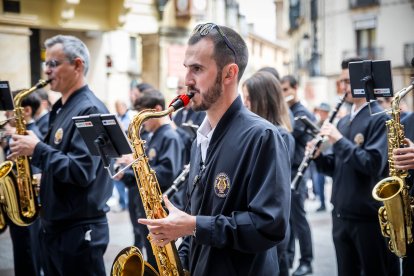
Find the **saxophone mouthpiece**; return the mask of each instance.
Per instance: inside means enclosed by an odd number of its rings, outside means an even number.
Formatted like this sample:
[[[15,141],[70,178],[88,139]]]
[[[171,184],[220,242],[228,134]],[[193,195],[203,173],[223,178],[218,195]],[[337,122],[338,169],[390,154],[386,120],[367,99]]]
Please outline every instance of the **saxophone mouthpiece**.
[[[173,106],[174,110],[177,110],[185,106],[189,103],[191,99],[194,95],[193,93],[189,93],[187,94],[183,94],[178,96],[170,103],[169,107]]]
[[[50,83],[53,79],[41,80],[43,79],[39,80],[39,82],[35,85],[36,89],[39,89],[44,87]]]

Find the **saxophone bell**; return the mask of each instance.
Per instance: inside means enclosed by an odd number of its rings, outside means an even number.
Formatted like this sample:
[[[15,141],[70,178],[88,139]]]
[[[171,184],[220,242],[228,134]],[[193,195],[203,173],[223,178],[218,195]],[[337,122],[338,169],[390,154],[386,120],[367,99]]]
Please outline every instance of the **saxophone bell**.
[[[376,184],[372,192],[372,197],[378,201],[383,202],[384,206],[380,207],[378,214],[381,231],[383,236],[390,239],[389,246],[390,251],[399,257],[403,257],[406,256],[407,249],[407,245],[413,242],[413,238],[411,226],[412,225],[410,201],[407,187],[406,187],[402,178],[395,176],[391,176],[382,180]]]

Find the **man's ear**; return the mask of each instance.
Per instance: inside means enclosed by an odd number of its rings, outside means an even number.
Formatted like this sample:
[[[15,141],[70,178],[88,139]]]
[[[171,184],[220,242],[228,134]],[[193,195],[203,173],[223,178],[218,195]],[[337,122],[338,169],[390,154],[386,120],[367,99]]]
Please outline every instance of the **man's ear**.
[[[25,117],[29,117],[32,118],[32,108],[29,106],[25,106],[24,108],[23,106],[24,115]]]
[[[224,78],[224,82],[231,81],[237,80],[236,81],[237,83],[238,73],[239,71],[238,66],[234,63],[233,63],[231,64],[226,65],[223,69]]]
[[[81,70],[82,68],[82,73],[85,69],[84,66],[85,66],[83,61],[79,58],[75,58],[73,62],[73,63],[75,66],[76,70]]]
[[[157,111],[162,111],[163,110],[161,105],[158,105],[158,104],[153,108]]]

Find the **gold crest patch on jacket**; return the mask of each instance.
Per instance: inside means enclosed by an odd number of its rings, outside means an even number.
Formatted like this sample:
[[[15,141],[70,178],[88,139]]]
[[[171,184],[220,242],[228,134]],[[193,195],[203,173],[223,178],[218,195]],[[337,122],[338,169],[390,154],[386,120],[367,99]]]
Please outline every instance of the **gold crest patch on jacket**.
[[[226,173],[219,173],[216,177],[214,185],[214,190],[216,195],[221,198],[225,198],[227,196],[230,186],[230,180]]]
[[[63,130],[64,129],[60,128],[55,132],[54,141],[55,144],[60,144],[63,138]]]
[[[149,153],[148,151],[148,156],[149,160],[153,160],[157,155],[157,153],[155,149],[154,148],[150,148]]]
[[[355,135],[354,140],[355,144],[359,146],[361,146],[364,142],[364,137],[362,133],[359,133]]]

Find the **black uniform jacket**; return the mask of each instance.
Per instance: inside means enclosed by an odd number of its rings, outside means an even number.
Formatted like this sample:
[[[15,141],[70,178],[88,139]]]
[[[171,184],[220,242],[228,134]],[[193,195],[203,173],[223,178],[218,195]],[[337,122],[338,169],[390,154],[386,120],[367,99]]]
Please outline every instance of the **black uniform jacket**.
[[[206,113],[202,111],[198,112],[194,111],[194,110],[190,108],[186,111],[188,112],[186,116],[185,123],[193,124],[196,125],[200,126],[203,121],[205,117]],[[174,123],[178,126],[181,126],[183,122],[183,113],[185,110],[183,107],[182,109],[181,109],[175,113],[175,115],[173,119]]]
[[[176,131],[168,123],[158,128],[154,133],[149,141],[146,145],[146,154],[149,159],[149,166],[156,172],[156,176],[160,186],[161,191],[163,192],[171,186],[174,180],[182,170],[183,166],[183,145]]]
[[[49,119],[50,113],[48,112],[36,120],[36,125],[37,125],[42,136],[43,138],[47,133],[49,125]]]
[[[40,142],[36,145],[31,162],[42,170],[40,197],[42,206],[41,214],[42,222],[45,226],[62,227],[92,222],[106,221],[106,213],[109,209],[106,202],[112,193],[112,182],[99,157],[91,155],[81,136],[72,120],[74,116],[102,113],[108,113],[107,109],[88,87],[84,86],[70,96],[64,106],[59,99],[54,105],[50,114],[50,128],[44,142]]]
[[[239,96],[222,117],[215,129],[208,148],[205,163],[201,165],[201,153],[195,142],[192,147],[191,166],[189,177],[190,184],[186,191],[191,199],[190,204],[191,215],[196,215],[196,237],[191,236],[185,238],[180,248],[180,254],[184,267],[188,267],[192,275],[278,275],[278,264],[275,246],[284,239],[290,211],[290,166],[288,150],[281,136],[275,126],[249,111],[243,105]],[[195,181],[197,175],[201,176],[200,181]]]
[[[306,125],[301,121],[299,120],[294,122],[294,129],[292,133],[295,139],[295,150],[294,157],[292,161],[292,178],[296,176],[297,170],[301,163],[304,157],[305,148],[308,141],[312,139],[312,135],[308,134],[306,131]],[[293,113],[294,117],[307,116],[311,121],[316,122],[316,118],[308,109],[299,102],[297,102],[290,107],[290,109]]]
[[[365,106],[355,117],[351,122],[349,114],[339,121],[337,127],[344,137],[333,145],[332,149],[333,153],[325,155],[321,155],[315,159],[316,164],[319,171],[333,177],[332,196],[331,201],[334,207],[333,213],[338,217],[350,219],[373,220],[377,220],[378,209],[382,204],[372,197],[372,190],[376,183],[380,181],[384,174],[384,171],[387,165],[387,135],[385,122],[388,118],[387,114],[382,114],[371,116],[368,106]],[[377,102],[371,102],[372,113],[383,111]]]
[[[276,126],[280,133],[287,147],[289,153],[289,157],[291,161],[293,160],[295,151],[295,140],[292,134],[286,129],[280,126]]]

